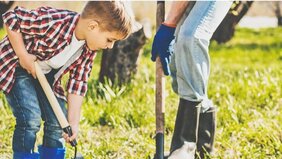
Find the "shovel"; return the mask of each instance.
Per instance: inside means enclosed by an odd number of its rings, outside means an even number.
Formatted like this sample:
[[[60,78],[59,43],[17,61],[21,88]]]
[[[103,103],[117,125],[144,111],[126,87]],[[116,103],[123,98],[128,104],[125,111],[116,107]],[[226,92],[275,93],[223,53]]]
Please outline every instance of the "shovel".
[[[36,75],[39,82],[54,112],[58,120],[61,127],[66,134],[68,134],[69,137],[73,135],[71,128],[60,106],[49,84],[46,78],[37,62],[35,62]],[[80,154],[77,155],[77,142],[74,138],[74,140],[70,142],[71,146],[75,148],[75,150],[74,159],[83,159],[83,156]]]
[[[154,159],[164,159],[164,127],[165,119],[164,121],[165,108],[164,97],[165,81],[165,77],[162,68],[161,62],[159,57],[157,57],[156,62],[156,95],[155,99],[156,99],[155,103],[156,103],[155,107],[156,119],[156,151]],[[158,28],[164,20],[165,8],[165,2],[163,1],[158,1],[157,4],[156,23]]]

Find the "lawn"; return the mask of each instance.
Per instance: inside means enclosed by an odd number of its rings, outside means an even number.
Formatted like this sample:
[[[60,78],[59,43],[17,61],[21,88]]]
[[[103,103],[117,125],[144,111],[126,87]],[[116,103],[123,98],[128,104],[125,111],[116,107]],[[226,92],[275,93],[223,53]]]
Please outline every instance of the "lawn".
[[[255,30],[243,28],[239,28],[231,41],[223,45],[219,45],[214,42],[211,43],[210,51],[211,61],[211,77],[209,81],[209,96],[217,107],[217,131],[213,158],[232,159],[267,159],[282,158],[282,59],[282,28],[271,28]],[[155,148],[155,143],[154,139],[155,129],[154,99],[155,95],[155,65],[150,60],[150,46],[151,40],[149,40],[139,61],[138,73],[129,85],[118,87],[112,87],[111,83],[103,85],[97,82],[100,66],[101,53],[96,59],[89,84],[89,90],[83,105],[79,141],[79,150],[86,159],[145,159],[152,158]],[[11,143],[15,122],[3,94],[0,94],[0,158],[10,159],[12,154]],[[171,79],[166,77],[166,132],[165,136],[166,150],[169,149],[178,101],[178,97],[172,92],[170,84]],[[73,155],[73,149],[68,145],[68,159]],[[38,135],[37,145],[41,143],[42,133],[42,128]],[[4,32],[0,31],[2,37]]]

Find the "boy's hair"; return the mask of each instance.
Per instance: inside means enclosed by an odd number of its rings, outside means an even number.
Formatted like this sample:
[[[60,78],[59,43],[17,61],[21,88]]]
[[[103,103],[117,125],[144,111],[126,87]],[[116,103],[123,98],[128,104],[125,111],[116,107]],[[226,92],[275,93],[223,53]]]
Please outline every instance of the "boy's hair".
[[[90,1],[88,2],[87,2],[81,14],[81,18],[86,19],[91,19],[95,20],[103,31],[107,31],[111,32],[116,31],[121,33],[124,37],[125,39],[132,32],[132,28],[134,24],[134,18],[133,13],[129,6],[124,3],[126,2],[116,1]]]

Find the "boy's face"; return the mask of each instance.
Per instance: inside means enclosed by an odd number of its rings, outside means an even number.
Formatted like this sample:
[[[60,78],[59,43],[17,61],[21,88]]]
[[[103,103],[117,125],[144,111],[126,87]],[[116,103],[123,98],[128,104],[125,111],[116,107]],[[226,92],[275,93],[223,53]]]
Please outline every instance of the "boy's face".
[[[111,49],[113,46],[115,42],[115,41],[120,40],[123,38],[118,32],[114,32],[102,31],[97,25],[96,27],[90,28],[88,30],[86,36],[86,43],[89,49],[94,50],[107,49]]]

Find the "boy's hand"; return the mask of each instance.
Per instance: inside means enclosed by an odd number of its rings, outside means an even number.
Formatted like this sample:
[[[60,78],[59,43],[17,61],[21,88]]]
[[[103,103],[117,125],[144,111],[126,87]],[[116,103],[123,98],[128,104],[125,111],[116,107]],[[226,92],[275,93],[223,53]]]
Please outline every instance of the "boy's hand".
[[[173,52],[171,47],[170,45],[174,38],[175,27],[165,26],[167,25],[162,24],[155,35],[152,47],[151,58],[152,61],[155,61],[158,55],[159,55],[163,69],[165,75],[170,75],[170,70],[168,64],[169,64],[171,60],[171,56]]]
[[[30,74],[36,79],[36,73],[34,63],[35,60],[36,62],[36,56],[31,54],[25,53],[26,54],[21,54],[23,55],[19,56],[19,62],[21,66],[22,67]]]
[[[67,135],[69,134],[63,133],[63,137],[67,143],[71,143],[69,142],[72,141],[77,138],[79,129],[79,125],[75,124],[70,124],[72,131],[73,135],[70,137]]]

